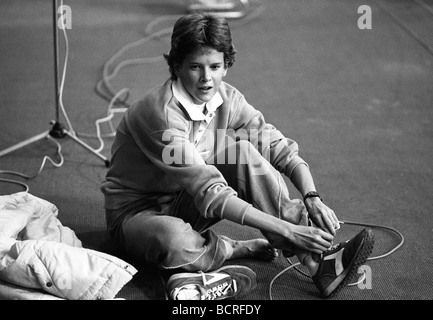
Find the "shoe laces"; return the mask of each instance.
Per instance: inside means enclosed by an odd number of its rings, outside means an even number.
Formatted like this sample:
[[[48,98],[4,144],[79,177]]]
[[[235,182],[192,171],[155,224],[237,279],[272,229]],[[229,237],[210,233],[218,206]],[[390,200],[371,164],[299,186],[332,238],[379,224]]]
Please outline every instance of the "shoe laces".
[[[336,249],[340,246],[340,242],[339,244],[334,244],[325,251],[319,254],[315,253],[312,254],[313,260],[317,262],[321,262],[320,261],[324,256],[325,254],[330,252]]]
[[[331,251],[337,249],[340,245],[340,243],[336,244],[334,244],[326,251]]]

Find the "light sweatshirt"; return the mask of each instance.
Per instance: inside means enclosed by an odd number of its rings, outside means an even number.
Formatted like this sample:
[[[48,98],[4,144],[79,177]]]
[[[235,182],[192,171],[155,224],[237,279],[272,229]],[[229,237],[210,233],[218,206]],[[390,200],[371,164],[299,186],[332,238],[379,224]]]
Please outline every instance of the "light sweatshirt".
[[[218,92],[206,105],[206,116],[194,106],[192,100],[182,95],[179,81],[168,80],[163,84],[151,90],[133,104],[125,113],[119,124],[112,148],[112,156],[106,178],[102,183],[101,189],[105,197],[105,207],[112,215],[134,202],[158,201],[184,190],[193,197],[195,205],[202,217],[217,217],[241,223],[250,210],[259,210],[237,196],[236,191],[229,186],[221,173],[209,160],[226,147],[228,141],[247,140],[280,172],[290,178],[294,168],[300,164],[308,165],[298,154],[298,146],[296,142],[286,137],[272,125],[267,123],[261,113],[249,104],[238,90],[226,82],[222,82]],[[121,222],[115,217],[108,217],[110,221]]]

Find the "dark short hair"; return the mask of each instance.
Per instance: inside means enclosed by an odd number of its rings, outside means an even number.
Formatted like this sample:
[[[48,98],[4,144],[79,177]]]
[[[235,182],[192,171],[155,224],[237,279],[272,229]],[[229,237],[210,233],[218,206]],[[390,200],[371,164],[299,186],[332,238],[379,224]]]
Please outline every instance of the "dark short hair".
[[[209,13],[193,13],[179,18],[174,25],[171,40],[171,49],[169,54],[163,54],[168,64],[172,80],[178,79],[175,73],[175,65],[181,65],[187,55],[201,48],[211,48],[224,54],[225,69],[231,67],[235,60],[236,51],[232,42],[231,32],[228,23],[224,18],[218,17]]]

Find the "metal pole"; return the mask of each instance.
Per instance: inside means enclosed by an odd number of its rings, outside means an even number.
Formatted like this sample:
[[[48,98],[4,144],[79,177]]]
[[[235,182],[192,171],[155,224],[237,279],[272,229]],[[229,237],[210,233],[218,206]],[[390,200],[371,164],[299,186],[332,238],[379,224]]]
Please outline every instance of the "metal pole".
[[[53,9],[53,36],[54,46],[53,44],[54,52],[54,69],[55,91],[55,101],[56,115],[55,122],[59,122],[60,115],[59,110],[59,88],[58,77],[59,79],[58,70],[59,59],[58,50],[58,39],[57,18],[57,1],[53,0]]]

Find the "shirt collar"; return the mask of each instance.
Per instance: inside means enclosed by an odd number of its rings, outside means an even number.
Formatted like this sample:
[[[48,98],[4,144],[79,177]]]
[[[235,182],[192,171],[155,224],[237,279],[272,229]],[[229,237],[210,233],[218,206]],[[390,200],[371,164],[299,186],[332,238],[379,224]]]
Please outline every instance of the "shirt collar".
[[[206,116],[202,111],[201,106],[194,103],[191,97],[184,87],[179,77],[172,84],[172,89],[174,97],[180,102],[187,112],[192,121],[200,121],[205,120],[206,122],[210,122],[214,115],[214,111],[224,102],[219,92],[216,93],[209,102],[207,102],[205,107],[207,110]]]

